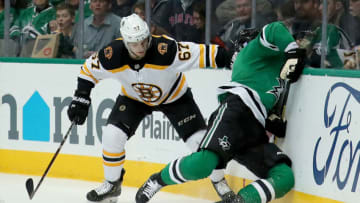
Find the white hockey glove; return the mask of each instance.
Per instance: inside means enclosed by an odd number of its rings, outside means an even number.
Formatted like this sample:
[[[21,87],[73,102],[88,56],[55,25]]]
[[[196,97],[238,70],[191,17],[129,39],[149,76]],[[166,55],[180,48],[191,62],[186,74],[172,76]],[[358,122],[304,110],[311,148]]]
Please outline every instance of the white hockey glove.
[[[298,49],[293,49],[285,53],[287,60],[280,73],[280,78],[283,79],[287,79],[292,83],[297,81],[301,74],[303,70],[305,65],[306,51],[307,50],[303,49],[297,48]]]

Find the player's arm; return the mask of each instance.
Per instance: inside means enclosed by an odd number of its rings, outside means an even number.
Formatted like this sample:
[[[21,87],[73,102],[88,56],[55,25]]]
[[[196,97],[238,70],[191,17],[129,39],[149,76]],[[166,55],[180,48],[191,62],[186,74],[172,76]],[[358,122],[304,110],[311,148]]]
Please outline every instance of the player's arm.
[[[75,91],[74,95],[67,112],[70,121],[75,121],[75,124],[81,125],[85,122],[91,102],[90,94],[92,89],[100,80],[104,78],[104,70],[100,62],[98,57],[98,53],[95,53],[87,59],[81,67],[80,73],[78,77],[77,89]],[[100,50],[100,52],[104,50]]]
[[[176,42],[177,47],[175,57],[173,63],[173,67],[175,67],[178,72],[186,71],[192,69],[214,69],[229,68],[232,55],[225,49],[217,45],[212,44],[208,45],[204,44],[200,44],[189,42]]]
[[[262,33],[260,35],[260,40],[263,46],[267,47],[275,52],[284,52],[286,60],[280,72],[280,77],[283,79],[288,79],[291,83],[297,81],[301,74],[305,66],[306,50],[299,48],[294,39],[284,24],[280,22],[276,22],[267,25],[262,29]]]

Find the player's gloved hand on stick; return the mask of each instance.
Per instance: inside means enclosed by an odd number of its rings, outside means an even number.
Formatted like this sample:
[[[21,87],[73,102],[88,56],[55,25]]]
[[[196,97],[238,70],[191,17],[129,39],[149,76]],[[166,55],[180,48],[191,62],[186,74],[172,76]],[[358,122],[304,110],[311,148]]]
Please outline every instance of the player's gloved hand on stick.
[[[276,136],[281,138],[285,137],[286,133],[286,129],[287,121],[283,121],[281,118],[274,114],[271,114],[266,120],[265,129]]]
[[[88,114],[88,111],[91,104],[91,100],[88,92],[83,92],[76,90],[73,99],[68,108],[68,112],[67,110],[68,116],[70,121],[75,121],[76,126],[77,125],[81,125],[84,124],[85,121]]]
[[[303,70],[305,66],[306,50],[304,49],[297,48],[295,49],[289,50],[289,51],[285,53],[287,60],[281,71],[280,76],[283,79],[288,79],[290,83],[293,83],[297,81],[302,73]]]

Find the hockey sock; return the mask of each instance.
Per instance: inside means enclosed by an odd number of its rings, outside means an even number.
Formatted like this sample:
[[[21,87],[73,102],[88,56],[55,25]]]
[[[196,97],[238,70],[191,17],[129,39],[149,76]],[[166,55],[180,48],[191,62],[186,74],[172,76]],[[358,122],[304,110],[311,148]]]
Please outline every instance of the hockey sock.
[[[190,180],[196,180],[208,177],[211,173],[216,167],[219,161],[219,157],[214,152],[206,150],[202,150],[202,151],[194,153],[182,158],[173,161],[166,166],[161,172],[161,177],[164,183],[169,185],[176,184],[180,184]]]
[[[210,178],[212,182],[218,182],[222,180],[222,178],[223,180],[225,175],[224,173],[224,169],[214,169],[210,175],[209,178]]]
[[[292,171],[290,167],[285,164],[279,164],[272,168],[269,172],[267,179],[260,179],[255,181],[249,185],[244,188],[240,190],[238,194],[246,201],[244,202],[258,203],[265,202],[269,202],[275,199],[275,198],[279,198],[283,196],[288,192],[289,192],[294,185],[294,176]]]
[[[123,166],[125,159],[126,154],[124,148],[128,137],[124,131],[116,126],[111,124],[110,124],[105,127],[104,132],[102,139],[103,148],[103,152],[102,154],[103,158],[104,176],[107,181],[113,182],[118,180],[121,176]]]

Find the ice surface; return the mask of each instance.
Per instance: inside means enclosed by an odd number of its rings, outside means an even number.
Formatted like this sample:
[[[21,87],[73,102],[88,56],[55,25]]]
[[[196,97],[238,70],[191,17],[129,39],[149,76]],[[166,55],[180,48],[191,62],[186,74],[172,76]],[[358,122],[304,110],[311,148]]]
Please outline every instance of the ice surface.
[[[88,203],[85,197],[87,192],[96,187],[102,183],[96,182],[84,181],[65,179],[46,177],[32,200],[29,199],[25,186],[26,178],[33,178],[34,182],[34,189],[41,178],[37,176],[23,175],[0,173],[0,203]],[[163,192],[158,192],[149,203],[209,203],[212,202],[208,200],[198,199],[190,197]],[[137,189],[133,187],[122,187],[123,191],[119,198],[118,203],[135,203],[134,199]]]

